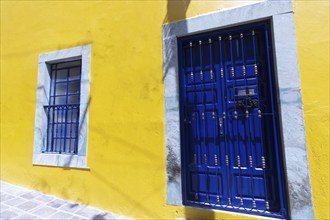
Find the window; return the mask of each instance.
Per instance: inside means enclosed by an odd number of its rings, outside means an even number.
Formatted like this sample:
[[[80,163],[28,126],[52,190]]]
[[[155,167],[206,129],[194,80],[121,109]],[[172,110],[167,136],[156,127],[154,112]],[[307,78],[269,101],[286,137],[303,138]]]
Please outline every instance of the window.
[[[51,81],[50,92],[49,105],[45,106],[47,113],[48,124],[47,125],[47,143],[44,152],[61,153],[76,154],[78,149],[78,136],[79,120],[80,98],[80,90],[81,68],[81,59],[76,61],[71,61],[52,64],[50,65],[51,73]]]
[[[164,76],[166,168],[166,203],[172,205],[181,205],[238,212],[259,215],[297,219],[314,219],[314,214],[306,147],[304,122],[301,99],[298,63],[296,49],[292,2],[288,1],[264,1],[226,10],[218,11],[163,26],[164,63]],[[256,132],[251,136],[254,144],[265,143],[252,152],[246,144],[243,126],[249,120],[254,120]],[[268,33],[252,25],[269,20]],[[253,54],[253,31],[254,29],[257,58]],[[244,77],[250,78],[247,82],[248,88],[244,84]],[[226,81],[221,79],[221,67]],[[241,51],[244,43],[244,59]],[[239,42],[243,33],[243,44]],[[257,81],[255,71],[259,74]],[[225,120],[222,116],[225,109]],[[274,100],[266,100],[273,96]],[[222,38],[219,44],[219,34]],[[260,45],[267,45],[263,49]],[[273,110],[272,105],[277,106]],[[271,66],[271,71],[267,70]],[[272,78],[272,83],[268,82]]]
[[[38,165],[59,166],[77,168],[88,168],[86,160],[87,152],[87,138],[88,116],[90,81],[90,45],[61,50],[39,55],[37,98],[36,117],[35,122],[34,141],[33,164]]]

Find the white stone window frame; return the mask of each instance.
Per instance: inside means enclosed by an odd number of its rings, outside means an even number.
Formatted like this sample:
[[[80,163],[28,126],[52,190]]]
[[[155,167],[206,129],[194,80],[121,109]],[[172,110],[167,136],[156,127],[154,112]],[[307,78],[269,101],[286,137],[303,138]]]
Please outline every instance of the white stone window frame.
[[[274,51],[273,49],[274,60],[275,75],[279,98],[280,114],[281,118],[280,123],[282,134],[284,157],[286,183],[288,202],[289,206],[287,211],[291,219],[314,219],[314,212],[308,162],[302,101],[301,100],[301,90],[296,47],[296,41],[293,9],[291,1],[265,1],[226,10],[214,12],[207,14],[164,25],[163,32],[164,79],[165,121],[166,170],[166,204],[182,206],[182,186],[181,167],[180,132],[179,95],[178,72],[178,51],[177,38],[180,37],[254,22],[269,19],[271,23]],[[225,212],[220,210],[212,210],[219,212]],[[237,213],[239,216],[244,214]]]
[[[34,133],[33,165],[38,165],[86,169],[90,169],[87,165],[87,154],[88,132],[88,112],[90,97],[90,73],[91,45],[85,45],[82,46],[41,54],[39,55],[38,64],[38,81],[37,88],[36,109]],[[81,60],[81,74],[80,97],[79,131],[78,136],[78,150],[77,154],[42,153],[46,145],[47,129],[47,115],[44,106],[49,104],[50,90],[50,83],[51,79],[50,70],[50,65],[56,63],[70,61],[74,60]]]

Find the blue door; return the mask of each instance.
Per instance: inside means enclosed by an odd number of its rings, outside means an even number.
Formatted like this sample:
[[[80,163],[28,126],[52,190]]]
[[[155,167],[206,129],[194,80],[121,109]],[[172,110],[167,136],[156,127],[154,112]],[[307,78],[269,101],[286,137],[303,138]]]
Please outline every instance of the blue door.
[[[286,217],[286,205],[281,145],[278,122],[279,118],[274,74],[272,61],[270,27],[268,22],[253,24],[186,37],[178,39],[179,49],[181,136],[182,142],[183,192],[184,204],[192,206],[207,207],[275,217]]]

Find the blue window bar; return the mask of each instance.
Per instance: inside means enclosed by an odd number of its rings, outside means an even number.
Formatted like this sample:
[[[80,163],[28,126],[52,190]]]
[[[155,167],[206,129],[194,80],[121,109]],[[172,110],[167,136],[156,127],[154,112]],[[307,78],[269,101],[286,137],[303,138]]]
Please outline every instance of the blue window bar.
[[[184,37],[178,39],[179,57],[180,111],[180,119],[182,147],[182,160],[183,200],[185,205],[204,207],[233,211],[279,218],[287,218],[287,205],[282,148],[279,121],[279,114],[272,54],[272,47],[271,30],[269,21],[252,24]]]
[[[46,111],[48,120],[47,127],[47,134],[46,147],[44,150],[45,153],[75,154],[77,154],[78,148],[79,119],[80,103],[81,67],[81,60],[77,60],[73,61],[63,62],[50,65],[51,75],[51,80],[49,101],[49,105],[45,106],[44,107]]]

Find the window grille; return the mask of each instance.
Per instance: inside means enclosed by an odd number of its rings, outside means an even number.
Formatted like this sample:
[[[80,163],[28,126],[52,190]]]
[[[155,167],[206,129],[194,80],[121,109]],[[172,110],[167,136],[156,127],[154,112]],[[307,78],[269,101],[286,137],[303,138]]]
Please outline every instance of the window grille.
[[[43,151],[49,153],[77,154],[78,150],[79,117],[80,109],[80,95],[81,73],[81,60],[74,60],[76,61],[71,61],[52,64],[50,66],[51,82],[49,100],[49,105],[44,106],[44,108],[47,113],[47,132],[46,149]]]

